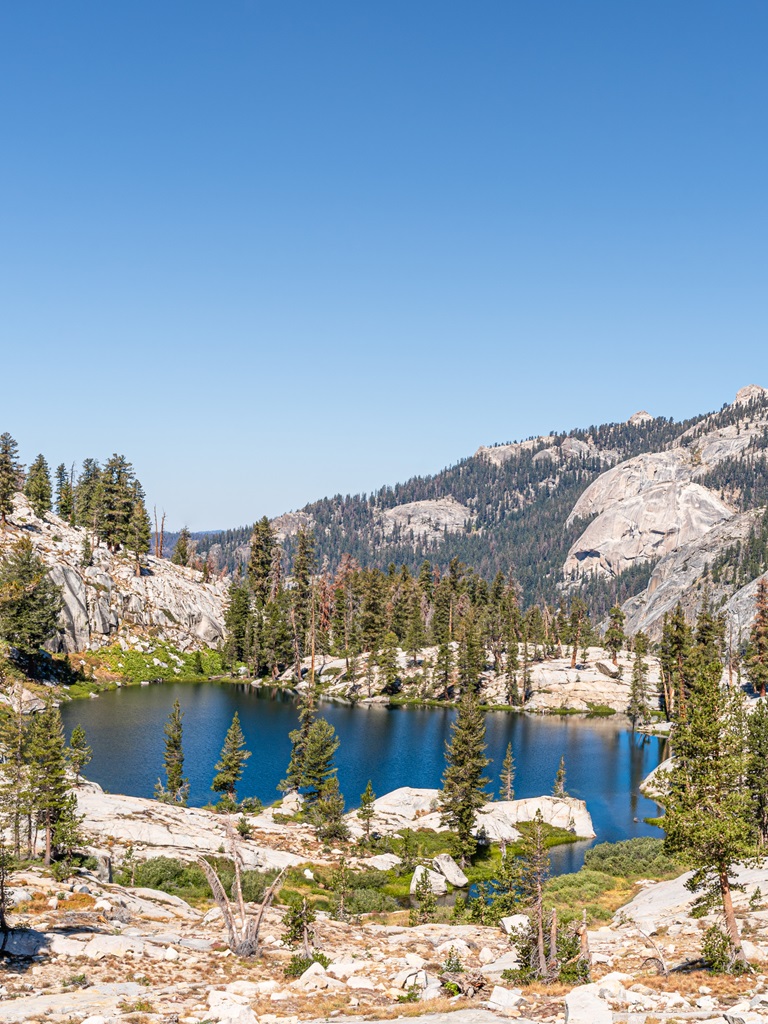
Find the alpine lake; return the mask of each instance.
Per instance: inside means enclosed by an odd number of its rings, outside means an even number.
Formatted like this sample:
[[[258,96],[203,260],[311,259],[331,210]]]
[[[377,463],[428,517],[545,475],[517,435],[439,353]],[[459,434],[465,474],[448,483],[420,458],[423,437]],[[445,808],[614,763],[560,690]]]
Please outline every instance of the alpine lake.
[[[296,695],[289,690],[240,683],[172,682],[141,686],[126,686],[99,694],[98,698],[63,703],[61,710],[67,736],[78,723],[83,726],[94,755],[84,774],[107,791],[151,798],[158,779],[163,775],[164,725],[176,698],[183,711],[185,771],[190,783],[190,805],[204,805],[216,799],[210,788],[215,764],[234,713],[238,711],[250,756],[238,792],[240,797],[258,797],[266,806],[280,797],[276,788],[287,767],[291,745],[288,733],[298,725]],[[555,847],[550,852],[553,874],[577,871],[592,843],[627,839],[643,835],[662,836],[660,829],[643,821],[661,814],[659,806],[639,793],[641,780],[667,756],[666,739],[632,732],[625,717],[546,716],[491,710],[486,715],[489,793],[498,792],[498,779],[507,744],[511,742],[516,765],[515,796],[521,798],[550,794],[561,756],[565,756],[567,794],[585,800],[598,838]],[[456,708],[366,705],[321,702],[318,712],[333,725],[341,742],[336,757],[340,786],[350,810],[356,807],[369,778],[378,796],[403,786],[439,788],[444,766],[444,752]]]

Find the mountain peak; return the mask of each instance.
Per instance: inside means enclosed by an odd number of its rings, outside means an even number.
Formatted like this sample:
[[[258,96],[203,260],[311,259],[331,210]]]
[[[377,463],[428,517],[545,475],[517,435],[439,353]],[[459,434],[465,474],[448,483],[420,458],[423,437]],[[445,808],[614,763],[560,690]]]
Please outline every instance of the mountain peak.
[[[768,397],[768,389],[755,384],[751,384],[741,388],[737,393],[733,405],[743,405],[747,404],[752,400],[756,398],[761,399]]]
[[[645,410],[640,410],[631,416],[627,422],[632,425],[641,425],[654,419],[654,417]]]

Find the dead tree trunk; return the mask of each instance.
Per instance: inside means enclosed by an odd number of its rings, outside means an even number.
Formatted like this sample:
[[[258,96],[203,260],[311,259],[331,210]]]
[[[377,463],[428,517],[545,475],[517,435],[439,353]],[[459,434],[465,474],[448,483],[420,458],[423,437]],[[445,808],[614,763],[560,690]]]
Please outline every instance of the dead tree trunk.
[[[227,934],[228,947],[237,956],[245,957],[258,955],[259,947],[259,933],[264,912],[270,905],[283,879],[285,868],[280,872],[266,892],[256,913],[247,909],[242,892],[242,861],[232,825],[229,821],[227,829],[230,842],[230,848],[235,870],[233,901],[228,897],[217,873],[213,866],[203,858],[198,858],[198,863],[206,876],[216,903],[222,913]]]

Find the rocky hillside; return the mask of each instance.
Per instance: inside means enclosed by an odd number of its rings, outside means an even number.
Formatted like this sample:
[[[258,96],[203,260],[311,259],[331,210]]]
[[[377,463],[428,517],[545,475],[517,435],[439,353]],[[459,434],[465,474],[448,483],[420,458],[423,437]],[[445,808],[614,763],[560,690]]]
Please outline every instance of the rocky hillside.
[[[7,530],[0,532],[0,551],[25,534],[29,536],[36,551],[50,568],[51,577],[61,588],[64,603],[58,636],[50,643],[54,650],[70,652],[90,650],[117,643],[127,647],[139,645],[143,640],[166,641],[181,651],[216,645],[223,637],[224,605],[228,586],[219,580],[203,584],[200,572],[149,556],[144,559],[140,576],[135,576],[134,561],[120,553],[112,554],[104,546],[94,547],[90,565],[82,565],[84,530],[69,525],[51,512],[38,519],[23,495],[17,494]]]

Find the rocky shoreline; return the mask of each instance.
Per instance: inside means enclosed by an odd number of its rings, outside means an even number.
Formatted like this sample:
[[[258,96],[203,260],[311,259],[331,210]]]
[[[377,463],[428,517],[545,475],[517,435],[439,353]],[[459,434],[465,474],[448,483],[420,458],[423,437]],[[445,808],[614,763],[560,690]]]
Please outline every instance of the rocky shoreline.
[[[165,855],[194,861],[200,854],[221,854],[231,835],[226,815],[102,792],[98,786],[85,782],[78,790],[78,806],[97,870],[82,870],[64,883],[37,867],[17,872],[10,881],[12,933],[6,937],[0,998],[0,1022],[62,1024],[295,1024],[300,1020],[349,1022],[425,1013],[424,1024],[479,1024],[499,1020],[580,1024],[696,1020],[719,1024],[754,1024],[767,1018],[768,992],[759,966],[768,961],[768,908],[763,909],[761,892],[768,892],[768,863],[741,872],[737,908],[755,973],[723,984],[695,967],[703,933],[715,917],[689,918],[692,896],[685,887],[686,875],[663,882],[639,881],[610,921],[587,930],[592,982],[577,987],[511,984],[502,973],[518,964],[517,950],[505,926],[441,923],[407,926],[401,915],[366,915],[347,923],[318,912],[312,945],[321,958],[293,978],[285,974],[293,955],[280,908],[270,907],[263,916],[260,957],[239,958],[227,949],[221,911],[209,901],[191,903],[166,892],[111,882],[111,869],[130,853],[137,859]],[[309,825],[286,819],[291,803],[247,817],[249,837],[237,841],[244,866],[314,873],[337,866],[342,850],[322,848]],[[543,798],[486,805],[477,820],[496,823],[499,837],[513,838],[514,823],[529,819],[535,807],[585,833],[591,822],[582,801]],[[434,791],[405,789],[377,800],[375,826],[392,834],[405,827],[434,827]],[[382,869],[400,859],[393,855],[348,857],[351,869]],[[437,857],[427,870],[449,884],[453,866]],[[690,965],[666,976],[663,970]]]

